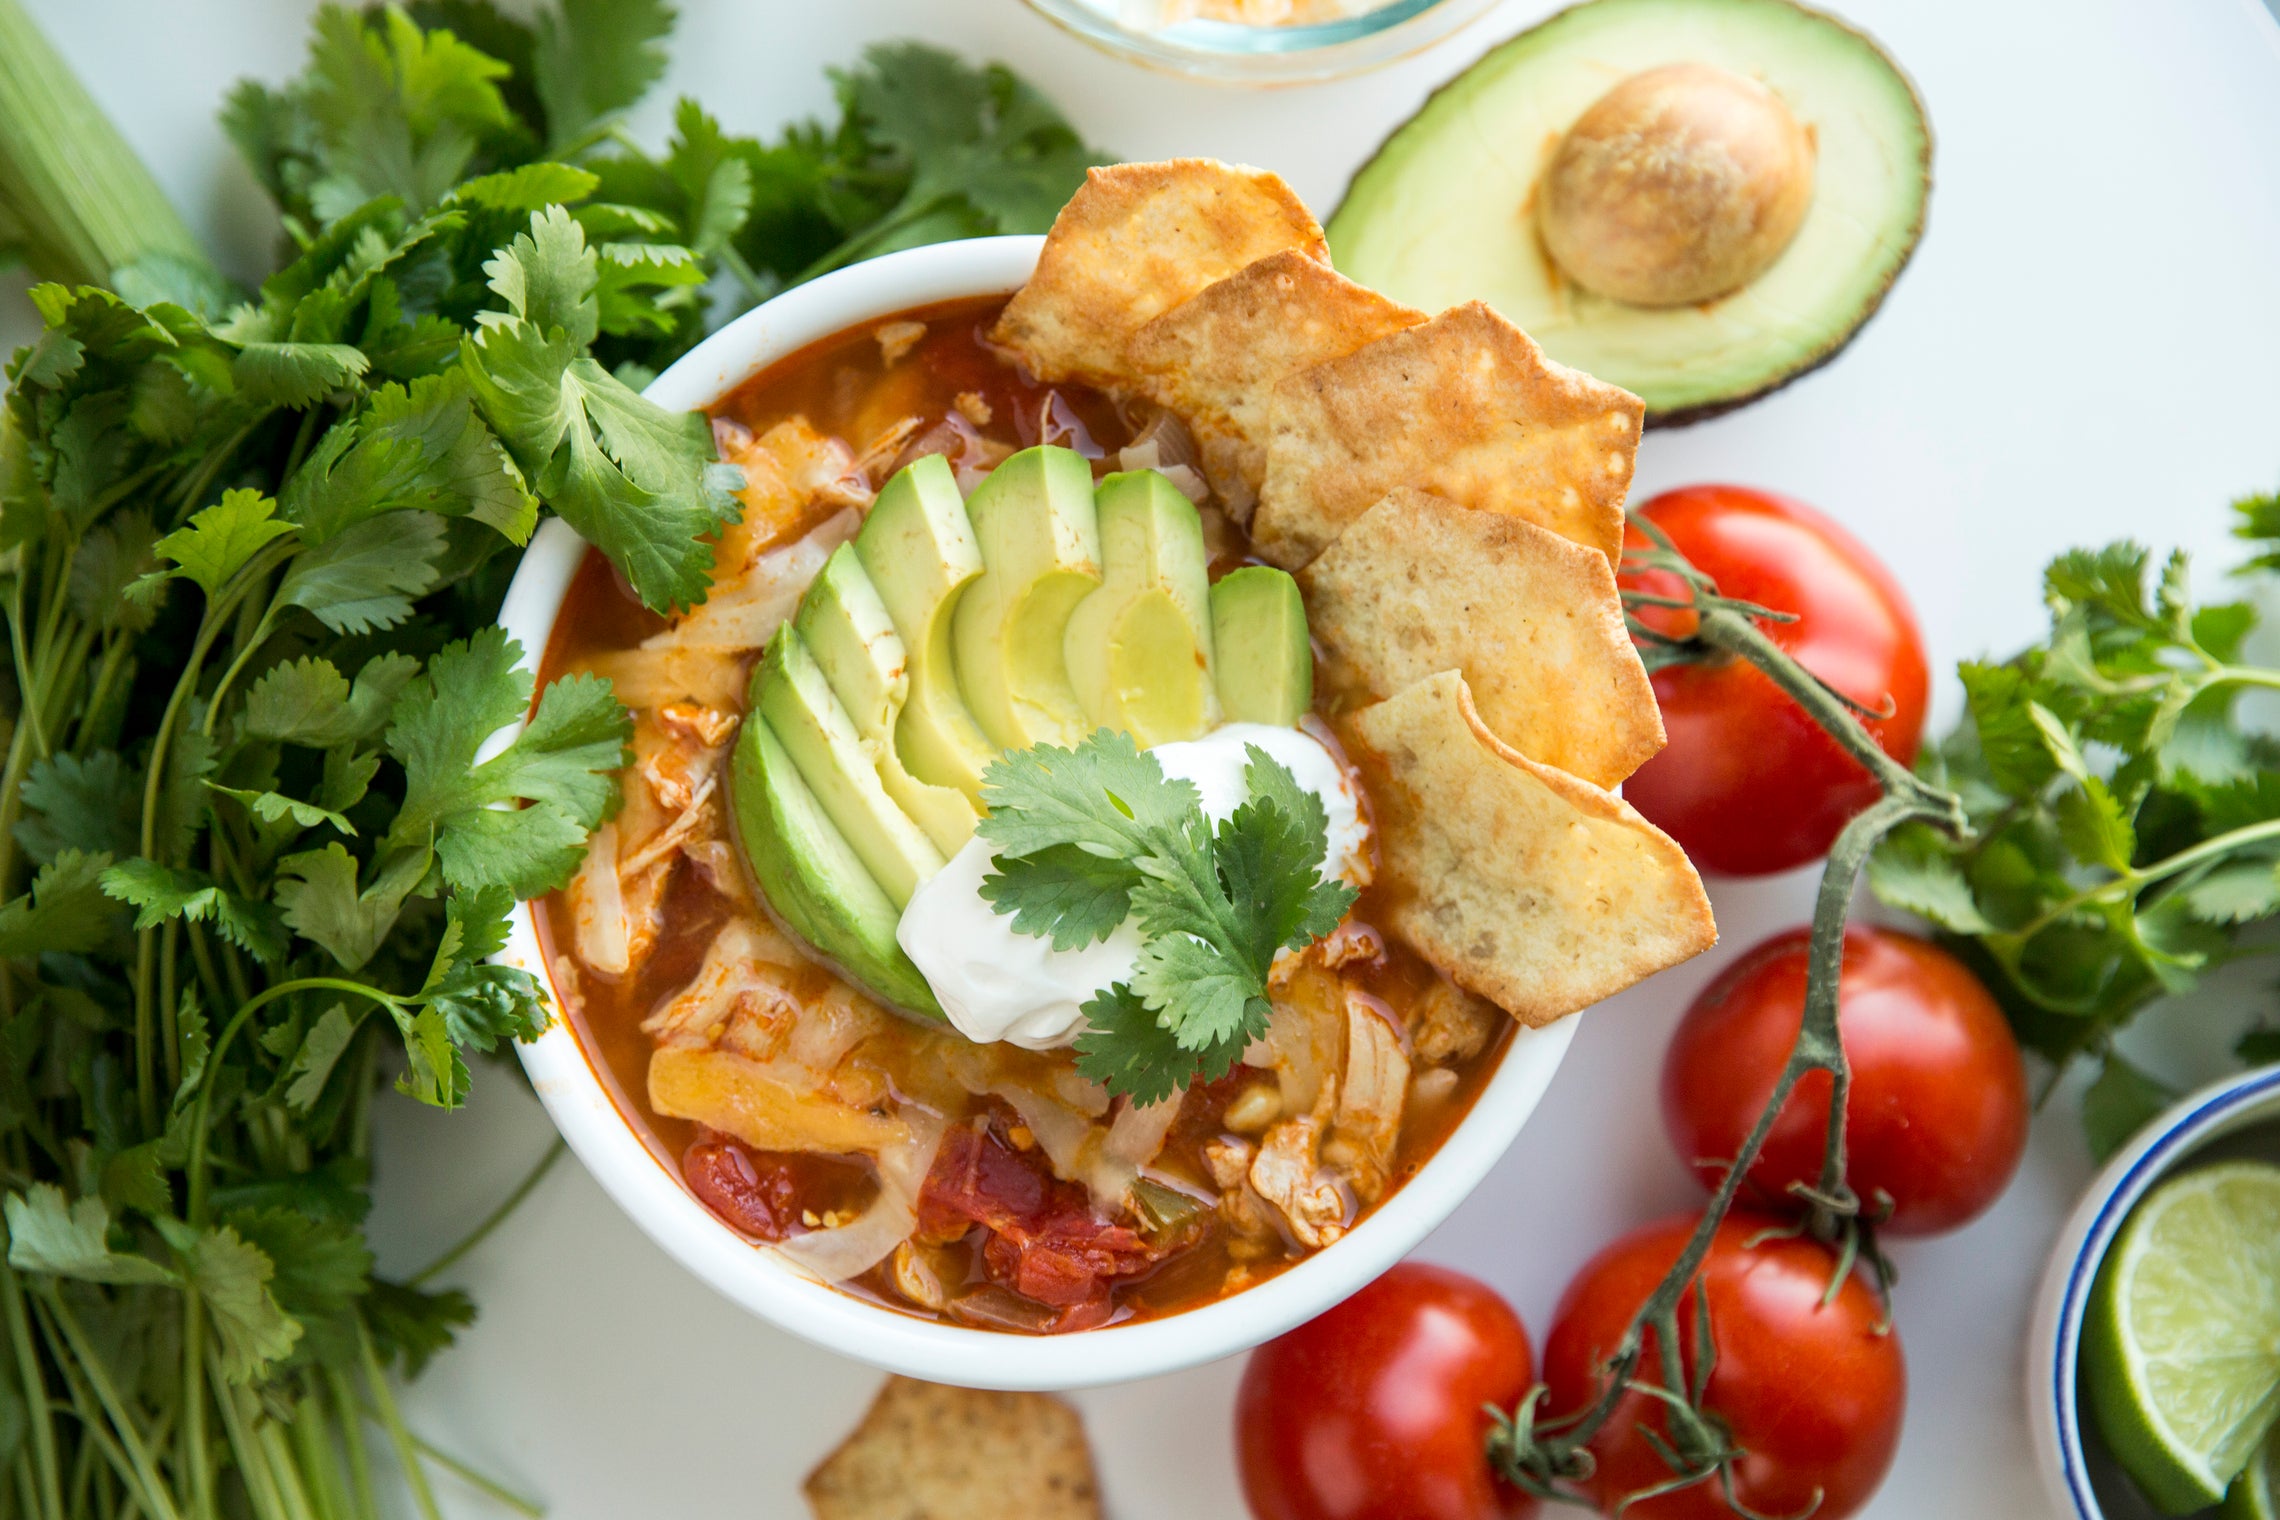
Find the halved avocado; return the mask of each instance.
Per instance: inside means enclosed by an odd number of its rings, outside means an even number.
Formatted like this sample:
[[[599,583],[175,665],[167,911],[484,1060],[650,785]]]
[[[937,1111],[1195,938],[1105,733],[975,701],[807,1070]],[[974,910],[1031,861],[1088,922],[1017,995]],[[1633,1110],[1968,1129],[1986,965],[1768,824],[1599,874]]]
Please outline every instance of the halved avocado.
[[[740,844],[765,899],[788,927],[874,995],[904,1010],[939,1021],[945,1017],[928,983],[895,940],[900,913],[872,877],[803,781],[786,750],[754,706],[745,719],[733,755],[730,781],[732,809]]]
[[[1921,104],[1908,80],[1872,39],[1790,0],[1587,0],[1503,44],[1434,95],[1357,174],[1326,231],[1338,269],[1356,281],[1429,311],[1481,298],[1530,334],[1551,358],[1637,393],[1658,425],[1700,420],[1765,394],[1829,361],[1873,314],[1920,239],[1930,184],[1930,135]],[[1815,147],[1813,196],[1794,238],[1766,270],[1733,292],[1695,305],[1643,307],[1593,294],[1563,275],[1547,251],[1535,214],[1540,182],[1569,128],[1619,82],[1655,68],[1701,63],[1764,83],[1810,133]]]

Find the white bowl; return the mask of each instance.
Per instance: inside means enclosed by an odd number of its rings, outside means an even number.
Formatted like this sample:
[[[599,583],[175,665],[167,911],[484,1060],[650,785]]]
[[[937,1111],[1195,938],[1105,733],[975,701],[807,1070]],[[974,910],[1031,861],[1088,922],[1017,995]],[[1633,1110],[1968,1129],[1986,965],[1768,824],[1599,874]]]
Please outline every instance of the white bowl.
[[[561,1018],[518,1052],[540,1098],[576,1155],[638,1226],[677,1260],[726,1297],[794,1335],[874,1365],[916,1377],[976,1387],[1044,1390],[1104,1384],[1158,1375],[1239,1352],[1319,1314],[1385,1271],[1449,1215],[1505,1152],[1546,1088],[1573,1036],[1573,1018],[1539,1031],[1517,1031],[1474,1107],[1424,1168],[1342,1240],[1271,1279],[1215,1303],[1155,1320],[1057,1336],[1027,1336],[957,1327],[907,1316],[838,1291],[736,1234],[707,1211],[630,1128],[572,1030]],[[647,394],[671,408],[702,408],[766,366],[822,338],[912,307],[956,298],[1012,292],[1034,269],[1041,237],[998,237],[916,248],[843,269],[781,294],[715,333],[658,379]],[[521,645],[524,665],[535,670],[586,545],[564,522],[551,519],[536,533],[506,597],[500,622]],[[502,959],[550,983],[527,904],[518,904]]]
[[[2189,1095],[2149,1125],[2103,1167],[2058,1236],[2036,1301],[2025,1362],[2027,1407],[2037,1460],[2057,1512],[2084,1520],[2128,1520],[2155,1514],[2128,1486],[2115,1464],[2101,1454],[2086,1455],[2078,1393],[2079,1348],[2083,1326],[2099,1266],[2133,1208],[2155,1184],[2194,1154],[2250,1126],[2280,1119],[2280,1065],[2244,1072]]]

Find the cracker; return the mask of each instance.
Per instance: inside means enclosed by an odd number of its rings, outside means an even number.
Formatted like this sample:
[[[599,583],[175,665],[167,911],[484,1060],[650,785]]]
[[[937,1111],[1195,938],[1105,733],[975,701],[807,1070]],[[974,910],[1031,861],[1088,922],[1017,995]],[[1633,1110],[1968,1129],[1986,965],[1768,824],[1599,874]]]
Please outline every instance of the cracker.
[[[1680,847],[1614,795],[1511,750],[1482,724],[1461,676],[1452,669],[1416,683],[1351,718],[1378,809],[1379,846],[1392,899],[1389,925],[1456,984],[1487,998],[1530,1027],[1548,1024],[1708,948],[1716,939],[1715,924],[1699,879]]]
[[[1259,259],[1291,248],[1326,262],[1329,254],[1320,227],[1284,181],[1270,173],[1204,158],[1095,168],[1054,222],[1034,273],[1006,308],[992,332],[993,340],[1018,351],[1033,372],[1046,380],[1077,379],[1111,390],[1130,390],[1129,338],[1145,323]]]
[[[1614,786],[1662,747],[1664,736],[1655,696],[1627,630],[1614,577],[1604,557],[1521,519],[1466,509],[1433,494],[1404,488],[1393,491],[1360,516],[1300,575],[1310,626],[1332,655],[1380,697],[1447,669],[1461,672],[1485,725],[1514,750],[1602,787]]]
[[[1067,1402],[1043,1394],[976,1391],[896,1377],[890,1377],[859,1425],[806,1479],[804,1490],[817,1520],[996,1520],[1012,1514],[1027,1520],[1099,1520],[1101,1513],[1095,1473],[1081,1418]]]
[[[1265,473],[1270,399],[1273,387],[1286,377],[1426,321],[1428,316],[1341,276],[1304,249],[1290,249],[1259,260],[1155,318],[1133,336],[1128,353],[1147,395],[1181,415],[1198,438],[1205,472],[1221,498],[1245,510],[1255,499]]]
[[[1631,393],[1549,361],[1526,334],[1479,301],[1282,380],[1271,397],[1267,467],[1253,530],[1262,556],[1291,570],[1309,562],[1370,506],[1398,485],[1430,490],[1465,506],[1520,517],[1605,555],[1611,567],[1619,560],[1626,495],[1645,409]]]

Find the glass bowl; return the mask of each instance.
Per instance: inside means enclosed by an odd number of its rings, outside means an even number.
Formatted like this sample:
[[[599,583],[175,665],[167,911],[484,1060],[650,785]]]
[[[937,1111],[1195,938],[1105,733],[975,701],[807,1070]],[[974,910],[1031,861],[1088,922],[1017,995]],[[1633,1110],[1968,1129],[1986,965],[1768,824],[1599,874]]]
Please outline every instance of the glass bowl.
[[[1446,38],[1493,7],[1498,0],[1391,0],[1367,11],[1325,22],[1284,26],[1264,26],[1196,19],[1154,30],[1130,26],[1119,20],[1120,0],[1027,0],[1033,9],[1079,37],[1112,54],[1154,68],[1209,81],[1261,85],[1310,83],[1350,75],[1406,57]]]

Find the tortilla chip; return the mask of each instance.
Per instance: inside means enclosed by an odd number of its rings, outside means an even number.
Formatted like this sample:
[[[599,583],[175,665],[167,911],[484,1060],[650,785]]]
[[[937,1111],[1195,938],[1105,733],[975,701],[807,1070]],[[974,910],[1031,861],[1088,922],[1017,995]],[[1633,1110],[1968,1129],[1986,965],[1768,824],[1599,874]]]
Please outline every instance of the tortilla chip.
[[[1397,303],[1338,274],[1305,250],[1291,249],[1259,260],[1157,317],[1133,336],[1128,353],[1147,395],[1181,415],[1199,439],[1205,472],[1221,498],[1246,513],[1265,475],[1269,400],[1274,384],[1297,372],[1428,320],[1425,313]]]
[[[1127,342],[1143,324],[1259,259],[1291,248],[1326,262],[1329,256],[1320,226],[1284,182],[1272,174],[1203,158],[1094,168],[1053,224],[1034,274],[1006,307],[991,337],[1019,352],[1033,372],[1047,380],[1075,378],[1110,390],[1130,389]]]
[[[1625,624],[1615,579],[1602,556],[1520,519],[1471,510],[1425,492],[1399,488],[1370,508],[1300,575],[1311,628],[1336,659],[1380,697],[1447,669],[1461,672],[1486,726],[1516,751],[1602,787],[1614,786],[1662,747],[1664,735],[1655,697]]]
[[[817,1520],[994,1520],[1013,1514],[1028,1520],[1099,1520],[1101,1513],[1094,1470],[1081,1418],[1071,1405],[1042,1394],[982,1392],[895,1377],[889,1378],[857,1429],[805,1479],[805,1492]]]
[[[1428,678],[1352,716],[1351,729],[1371,753],[1362,758],[1379,812],[1379,847],[1393,897],[1389,925],[1453,982],[1492,1001],[1529,1027],[1546,1025],[1710,947],[1717,931],[1699,879],[1679,846],[1614,795],[1513,751],[1483,726],[1461,675],[1452,669]]]
[[[1266,475],[1253,528],[1260,554],[1292,570],[1320,554],[1350,522],[1397,485],[1430,490],[1465,506],[1520,517],[1605,555],[1611,567],[1619,560],[1625,500],[1644,413],[1639,397],[1546,359],[1533,340],[1486,305],[1476,301],[1283,380],[1272,394]]]

